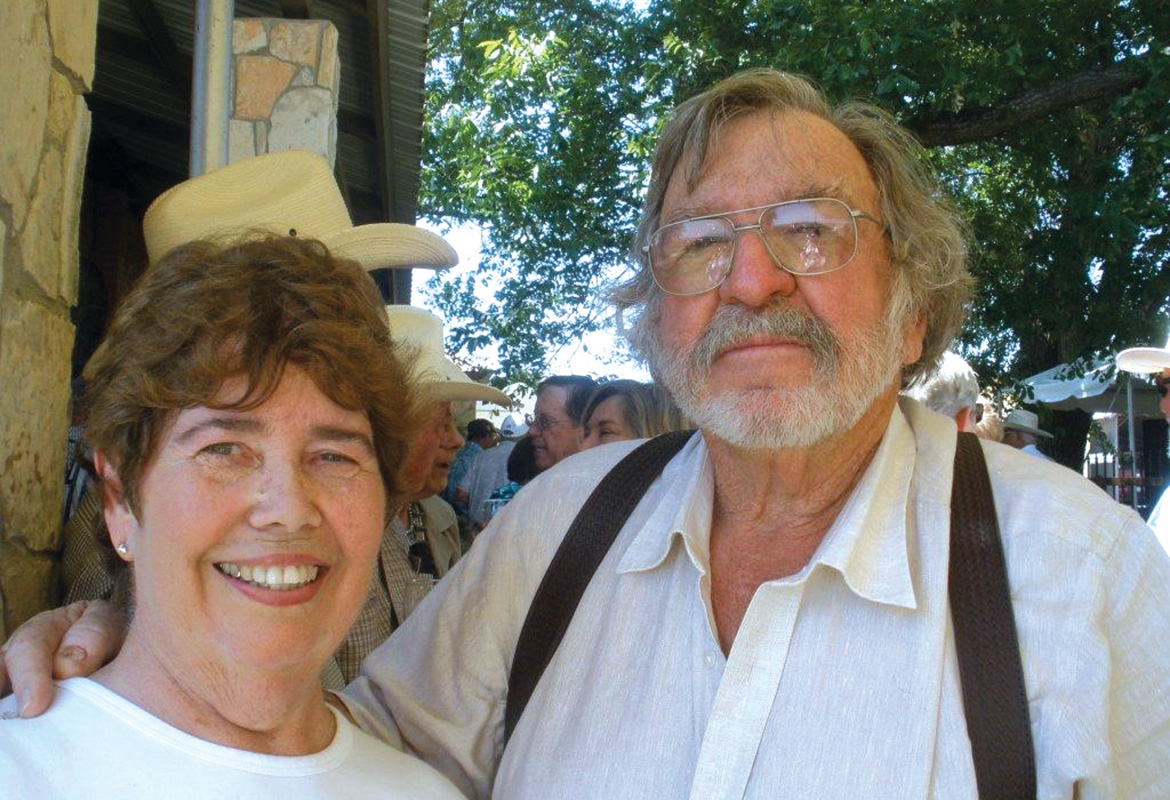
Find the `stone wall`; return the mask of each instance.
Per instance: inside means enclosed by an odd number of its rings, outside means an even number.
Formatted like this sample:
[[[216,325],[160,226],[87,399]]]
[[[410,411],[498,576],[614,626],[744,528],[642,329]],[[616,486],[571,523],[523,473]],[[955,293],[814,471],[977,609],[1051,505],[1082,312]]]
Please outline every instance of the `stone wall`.
[[[0,635],[4,636],[34,613],[53,604],[60,527],[69,397],[70,357],[74,333],[68,312],[77,301],[79,215],[91,116],[81,96],[92,88],[98,0],[4,0],[0,5],[0,50],[4,55],[4,69],[0,70],[0,237],[0,417]]]
[[[339,65],[336,28],[328,21],[298,21],[265,18],[235,20],[233,31],[233,109],[229,133],[229,161],[234,162],[259,154],[291,149],[302,149],[319,153],[333,164],[336,156]]]

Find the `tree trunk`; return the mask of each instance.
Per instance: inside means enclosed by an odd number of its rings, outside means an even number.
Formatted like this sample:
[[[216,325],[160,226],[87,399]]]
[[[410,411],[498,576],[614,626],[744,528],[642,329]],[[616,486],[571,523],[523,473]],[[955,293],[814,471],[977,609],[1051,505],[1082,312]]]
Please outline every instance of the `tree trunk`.
[[[1057,462],[1079,473],[1082,471],[1086,439],[1092,418],[1088,412],[1077,410],[1068,411],[1049,411],[1049,421],[1046,427],[1042,422],[1042,427],[1053,434],[1054,439],[1048,440],[1047,451]]]

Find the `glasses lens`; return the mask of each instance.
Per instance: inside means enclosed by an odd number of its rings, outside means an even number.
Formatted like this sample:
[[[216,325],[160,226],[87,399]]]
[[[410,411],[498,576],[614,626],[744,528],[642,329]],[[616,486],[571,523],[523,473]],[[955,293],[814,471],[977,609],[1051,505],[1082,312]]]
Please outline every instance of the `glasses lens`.
[[[820,274],[839,269],[851,260],[856,250],[856,223],[847,205],[832,198],[785,203],[766,209],[760,221],[766,242],[773,255],[788,271],[798,274]]]
[[[704,292],[718,285],[725,276],[733,247],[735,232],[731,221],[721,218],[687,220],[662,227],[653,236],[650,246],[650,263],[656,281],[665,292],[676,294],[691,294]]]

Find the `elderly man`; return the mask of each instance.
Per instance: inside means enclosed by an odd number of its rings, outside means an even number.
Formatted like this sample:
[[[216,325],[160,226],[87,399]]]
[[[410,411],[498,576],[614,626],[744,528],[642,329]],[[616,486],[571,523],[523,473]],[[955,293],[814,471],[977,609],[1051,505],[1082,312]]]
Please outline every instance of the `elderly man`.
[[[585,421],[582,417],[589,398],[598,385],[591,377],[575,375],[560,375],[547,378],[538,385],[532,423],[529,427],[529,435],[533,441],[537,467],[543,471],[567,457],[580,451],[584,437],[582,427]]]
[[[1116,361],[1119,368],[1130,372],[1152,375],[1160,397],[1159,407],[1168,423],[1170,421],[1170,339],[1165,348],[1148,346],[1129,348],[1118,353]],[[1148,519],[1148,523],[1165,549],[1170,553],[1170,490],[1163,492]]]
[[[954,424],[898,396],[902,381],[930,371],[960,323],[968,285],[959,230],[910,137],[877,111],[854,105],[832,110],[806,81],[766,70],[734,76],[680,106],[662,131],[638,242],[643,270],[618,300],[636,318],[630,335],[687,416],[701,427],[644,495],[598,568],[505,749],[502,734],[512,657],[534,594],[566,530],[600,480],[635,443],[592,449],[542,474],[512,501],[406,625],[367,659],[344,701],[365,728],[418,752],[473,796],[520,798],[971,798],[978,793],[948,598],[949,526]],[[1170,796],[1170,620],[1170,562],[1140,519],[1067,470],[1029,462],[1009,448],[985,442],[1022,657],[1040,797]],[[21,639],[52,639],[48,621]]]
[[[1052,434],[1039,428],[1039,419],[1036,413],[1023,409],[1018,408],[1010,411],[1003,419],[1003,443],[1020,451],[1036,458],[1051,461],[1052,459],[1038,448],[1038,438],[1042,437],[1052,439]]]

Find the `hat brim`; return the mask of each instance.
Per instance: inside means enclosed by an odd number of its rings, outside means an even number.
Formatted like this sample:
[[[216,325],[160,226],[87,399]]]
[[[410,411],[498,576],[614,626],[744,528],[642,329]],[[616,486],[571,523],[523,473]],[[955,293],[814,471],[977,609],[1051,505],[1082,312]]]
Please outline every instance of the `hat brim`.
[[[1159,373],[1166,369],[1170,369],[1170,349],[1149,347],[1139,347],[1125,350],[1117,354],[1116,361],[1118,368],[1129,372],[1140,373]]]
[[[1046,438],[1054,438],[1053,434],[1043,430],[1018,423],[1009,423],[1005,422],[1002,427],[1006,430],[1015,430],[1028,433]]]
[[[458,264],[458,255],[451,245],[434,233],[414,226],[396,223],[374,223],[343,230],[320,238],[334,255],[356,261],[367,270],[387,268],[403,269],[412,268],[445,269]]]
[[[420,387],[427,397],[437,402],[480,401],[505,406],[511,405],[511,399],[503,392],[493,387],[465,380],[446,380],[444,381],[421,381]]]

